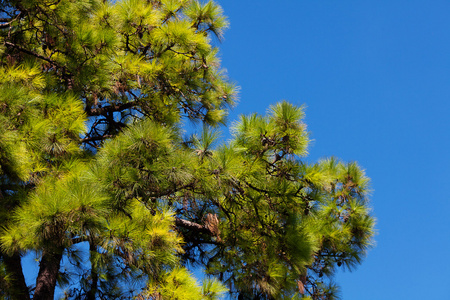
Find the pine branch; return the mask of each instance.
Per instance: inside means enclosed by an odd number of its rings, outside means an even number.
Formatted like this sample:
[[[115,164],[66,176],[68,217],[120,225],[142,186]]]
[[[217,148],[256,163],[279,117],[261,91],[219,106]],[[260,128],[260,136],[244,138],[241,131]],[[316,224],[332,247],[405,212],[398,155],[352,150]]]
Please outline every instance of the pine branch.
[[[81,139],[80,138],[80,143],[87,143],[95,141],[99,141],[115,137],[112,135],[103,135],[101,136],[88,137]]]
[[[21,11],[18,15],[13,18],[0,18],[0,22],[5,22],[0,24],[0,29],[9,28],[11,25],[11,23],[18,19],[22,14],[22,12]]]
[[[10,27],[11,22],[6,22],[8,23],[0,23],[0,29],[2,29]]]
[[[203,233],[207,234],[211,236],[216,236],[216,233],[211,230],[207,227],[203,225],[201,225],[197,223],[182,219],[178,217],[175,217],[175,222],[176,226],[182,227],[187,229],[192,230],[199,233]]]
[[[34,52],[24,48],[18,45],[14,44],[10,42],[5,42],[5,45],[11,47],[12,47],[22,52],[33,56],[46,61],[52,64],[53,65],[60,67],[56,62],[46,57]]]
[[[5,42],[5,45],[16,49],[22,52],[43,60],[48,62],[52,65],[62,70],[63,75],[62,76],[63,79],[66,80],[68,89],[72,89],[73,87],[73,81],[71,73],[65,68],[67,67],[62,66],[58,63],[50,58],[46,57],[17,45],[10,42]]]
[[[86,113],[90,116],[97,116],[104,115],[110,112],[116,112],[123,111],[123,110],[131,108],[137,105],[137,103],[135,102],[129,102],[125,103],[114,105],[107,106],[99,108],[93,108],[87,107],[86,109]]]

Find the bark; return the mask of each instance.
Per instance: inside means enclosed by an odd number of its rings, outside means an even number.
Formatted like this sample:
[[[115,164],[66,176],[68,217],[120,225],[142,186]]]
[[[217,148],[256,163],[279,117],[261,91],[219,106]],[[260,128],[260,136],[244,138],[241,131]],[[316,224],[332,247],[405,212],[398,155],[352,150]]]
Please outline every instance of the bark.
[[[0,29],[9,28],[11,27],[12,22],[18,19],[22,16],[22,12],[21,11],[18,15],[13,18],[0,18],[0,22],[6,22],[0,24]]]
[[[53,300],[56,285],[56,281],[60,267],[60,263],[63,255],[63,249],[57,249],[56,251],[44,250],[41,259],[39,272],[36,281],[36,288],[34,294],[33,300]]]
[[[4,264],[7,272],[11,279],[11,287],[8,291],[9,295],[10,295],[11,299],[24,300],[29,300],[30,298],[28,288],[26,284],[25,279],[22,268],[21,262],[21,258],[19,253],[15,253],[11,256],[4,254],[2,255]]]
[[[175,221],[176,226],[182,227],[196,232],[203,233],[213,236],[217,235],[206,226],[202,225],[201,225],[197,223],[182,219],[176,216]]]
[[[49,58],[46,57],[34,52],[24,48],[18,45],[14,44],[10,42],[5,42],[4,44],[9,47],[15,48],[16,49],[22,52],[33,56],[46,61],[53,65],[58,66],[59,66],[57,63]]]
[[[96,294],[98,290],[98,280],[99,278],[97,269],[94,262],[93,261],[92,257],[97,251],[96,247],[93,241],[90,241],[90,248],[91,268],[91,278],[92,280],[90,289],[87,293],[87,300],[95,300]]]

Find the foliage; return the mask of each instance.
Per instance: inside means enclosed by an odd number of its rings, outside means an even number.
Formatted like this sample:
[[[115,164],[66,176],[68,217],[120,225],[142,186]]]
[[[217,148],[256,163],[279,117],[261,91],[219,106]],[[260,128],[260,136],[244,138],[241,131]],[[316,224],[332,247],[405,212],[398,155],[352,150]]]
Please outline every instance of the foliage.
[[[332,280],[337,267],[352,269],[360,263],[372,241],[374,224],[367,199],[369,180],[357,163],[344,163],[332,157],[313,164],[306,161],[309,140],[302,108],[284,101],[270,107],[266,115],[243,116],[233,126],[232,141],[219,143],[218,124],[226,124],[227,110],[234,105],[236,90],[221,69],[214,42],[221,39],[227,23],[220,6],[212,2],[204,4],[194,0],[104,1],[97,0],[23,1],[2,0],[0,7],[0,198],[1,205],[0,296],[6,299],[54,299],[56,286],[63,290],[65,299],[218,299],[227,292],[239,299],[335,299],[339,292]],[[34,252],[40,260],[36,283],[27,287],[21,264],[21,257]],[[184,138],[182,127],[187,120],[203,124],[200,132]],[[206,276],[201,285],[187,267],[203,267]]]

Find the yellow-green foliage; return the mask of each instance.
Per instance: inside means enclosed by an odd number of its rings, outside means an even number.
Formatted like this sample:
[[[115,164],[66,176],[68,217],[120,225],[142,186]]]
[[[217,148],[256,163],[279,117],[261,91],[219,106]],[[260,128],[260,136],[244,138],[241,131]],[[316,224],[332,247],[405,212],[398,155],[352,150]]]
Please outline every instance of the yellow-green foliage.
[[[222,68],[214,39],[221,39],[228,23],[218,4],[193,0],[51,1],[26,0],[22,1],[3,1],[5,11],[16,15],[0,26],[0,248],[0,297],[23,299],[30,295],[20,269],[12,266],[9,259],[35,252],[41,260],[41,269],[52,266],[38,274],[37,284],[31,287],[35,299],[52,299],[57,277],[67,299],[221,299],[229,289],[230,295],[246,299],[335,299],[336,287],[330,280],[338,267],[352,268],[359,263],[372,243],[374,223],[368,202],[369,180],[360,166],[332,158],[313,163],[306,162],[310,139],[304,122],[304,108],[284,101],[271,106],[265,115],[254,114],[243,116],[234,124],[231,141],[221,142],[217,124],[226,124],[227,109],[235,103],[236,91]],[[189,119],[204,127],[187,138],[181,128]],[[204,267],[205,279],[201,285],[186,267],[194,265]],[[305,291],[315,293],[310,298]]]
[[[140,299],[160,299],[183,300],[213,300],[220,299],[223,294],[228,291],[220,282],[215,279],[211,279],[205,278],[202,287],[200,287],[195,278],[195,277],[184,268],[176,268],[164,274],[158,282],[150,282],[145,292],[142,293]]]

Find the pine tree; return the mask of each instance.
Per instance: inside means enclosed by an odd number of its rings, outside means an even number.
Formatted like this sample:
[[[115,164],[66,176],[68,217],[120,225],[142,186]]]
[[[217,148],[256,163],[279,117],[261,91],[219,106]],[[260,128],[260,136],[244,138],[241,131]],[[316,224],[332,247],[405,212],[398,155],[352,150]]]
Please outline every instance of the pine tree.
[[[217,125],[226,124],[227,110],[234,105],[237,90],[222,71],[213,40],[220,40],[227,23],[220,6],[212,2],[204,4],[191,0],[125,0],[121,1],[75,0],[40,1],[34,0],[1,0],[0,9],[0,219],[0,295],[5,299],[54,299],[56,286],[65,292],[63,299],[219,299],[226,292],[239,299],[336,299],[339,290],[332,280],[337,267],[352,269],[359,264],[372,243],[374,223],[368,202],[369,180],[357,163],[344,163],[332,157],[313,164],[306,161],[309,138],[303,119],[303,109],[284,101],[270,107],[266,115],[243,116],[233,127],[233,139],[221,144]],[[33,252],[40,260],[36,283],[27,287],[20,258]],[[198,132],[186,138],[181,126],[189,120],[201,125]],[[204,268],[205,278],[201,286],[188,267]]]

